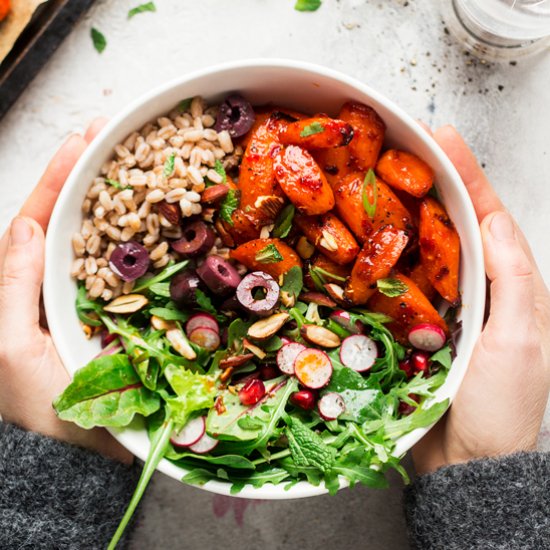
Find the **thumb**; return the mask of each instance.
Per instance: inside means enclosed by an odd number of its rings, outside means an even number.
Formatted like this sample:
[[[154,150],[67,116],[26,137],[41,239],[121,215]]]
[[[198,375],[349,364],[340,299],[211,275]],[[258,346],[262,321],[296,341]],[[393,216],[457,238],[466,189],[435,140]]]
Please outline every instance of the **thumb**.
[[[13,327],[17,329],[19,338],[28,336],[22,332],[38,326],[39,320],[39,303],[44,267],[44,234],[42,228],[37,222],[30,218],[18,216],[12,222],[5,252],[3,264],[0,268],[0,333],[8,338]]]
[[[519,337],[523,337],[537,329],[534,325],[535,312],[534,287],[534,269],[521,244],[518,232],[510,215],[506,212],[500,211],[492,213],[485,217],[481,225],[487,275],[491,283],[490,292],[491,299],[490,312],[487,328],[494,335],[504,340],[510,338],[509,345]]]

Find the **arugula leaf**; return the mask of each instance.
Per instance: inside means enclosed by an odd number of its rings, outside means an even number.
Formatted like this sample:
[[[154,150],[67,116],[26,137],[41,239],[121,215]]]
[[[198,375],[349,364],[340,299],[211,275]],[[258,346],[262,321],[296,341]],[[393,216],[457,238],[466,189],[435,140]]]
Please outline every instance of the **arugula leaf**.
[[[129,19],[136,15],[140,13],[147,12],[156,12],[156,8],[155,3],[151,1],[137,6],[129,10],[128,15],[128,19]]]
[[[396,420],[390,420],[385,423],[385,439],[395,439],[417,428],[429,426],[438,420],[445,412],[449,405],[449,399],[436,403],[427,408],[421,405],[411,414]]]
[[[221,218],[229,224],[234,225],[232,218],[232,214],[238,207],[238,200],[236,191],[234,189],[230,189],[228,193],[224,198],[220,206],[219,214]]]
[[[344,476],[350,483],[351,489],[356,483],[360,483],[368,487],[380,489],[387,488],[389,484],[383,473],[375,470],[371,467],[367,466],[362,466],[352,461],[345,461],[338,465],[334,466],[331,473]]]
[[[450,345],[447,345],[442,348],[433,354],[430,358],[430,361],[437,362],[443,366],[447,370],[451,368],[452,364],[452,351]]]
[[[326,281],[323,277],[314,267],[310,267],[309,270],[309,274],[314,284],[314,285],[318,291],[323,292],[325,291],[324,286],[325,283],[326,285]]]
[[[263,423],[260,419],[248,416],[244,416],[237,421],[239,427],[244,430],[257,430],[262,429]]]
[[[180,113],[183,113],[189,109],[193,99],[193,97],[189,97],[179,102],[178,109]]]
[[[256,261],[262,263],[276,263],[282,261],[283,257],[278,250],[275,244],[271,243],[256,253],[255,258]]]
[[[397,297],[409,291],[408,286],[404,283],[398,279],[392,278],[384,278],[376,281],[378,291],[386,296],[391,297]]]
[[[228,454],[217,456],[201,455],[189,452],[190,451],[179,453],[169,448],[165,456],[169,460],[177,461],[182,466],[190,468],[196,468],[197,462],[212,464],[240,470],[254,470],[256,467],[252,461],[240,455],[234,454]]]
[[[165,269],[155,276],[151,277],[143,277],[136,280],[133,290],[133,292],[139,292],[144,290],[150,287],[155,284],[169,279],[178,272],[188,265],[188,260],[184,260],[184,261],[174,264],[167,266]]]
[[[325,130],[324,126],[318,122],[316,121],[304,127],[300,134],[300,137],[304,138],[313,135],[324,132]]]
[[[295,213],[295,208],[293,204],[289,204],[283,208],[283,209],[279,214],[276,219],[274,228],[272,232],[273,237],[278,238],[283,238],[287,237],[290,232],[292,228],[292,223]]]
[[[302,269],[298,266],[293,266],[284,276],[283,283],[281,287],[281,291],[286,292],[290,295],[293,295],[296,299],[301,292],[303,287],[303,280]]]
[[[149,309],[149,314],[160,318],[169,321],[179,321],[183,322],[187,321],[190,316],[190,314],[171,307],[167,307],[167,306],[173,302],[169,302],[166,307],[155,307]]]
[[[362,191],[362,201],[365,211],[370,218],[373,219],[376,211],[378,195],[378,192],[375,174],[373,170],[369,169],[364,179]],[[372,203],[369,197],[367,190],[369,186],[372,190]]]
[[[155,358],[151,358],[149,354],[136,347],[133,351],[131,358],[131,362],[143,384],[148,389],[154,391],[157,389],[157,383],[160,370],[160,366],[158,362]]]
[[[171,294],[170,293],[170,282],[161,282],[159,283],[154,283],[149,286],[149,291],[157,296],[165,298],[170,298]]]
[[[280,483],[289,477],[289,473],[284,469],[275,467],[271,467],[264,471],[256,471],[249,474],[232,474],[228,476],[228,480],[234,482],[230,490],[230,494],[234,495],[239,493],[243,489],[246,484],[250,484],[255,488],[260,488],[267,483],[271,483],[275,485]]]
[[[209,313],[215,317],[219,322],[225,322],[226,318],[224,315],[220,314],[214,306],[210,298],[206,293],[199,289],[195,290],[195,298],[197,303],[197,307],[202,310]]]
[[[102,53],[105,50],[107,43],[105,36],[96,28],[92,27],[91,30],[91,36],[94,47],[98,53]]]
[[[214,168],[215,172],[219,174],[222,178],[222,183],[226,184],[227,182],[227,175],[224,167],[222,162],[218,159],[216,159],[215,162]]]
[[[172,153],[166,160],[164,164],[163,171],[163,175],[166,177],[170,177],[174,170],[176,153]]]
[[[103,310],[99,303],[89,299],[87,296],[87,292],[84,284],[79,284],[77,292],[76,305],[77,316],[82,323],[92,326],[101,326],[102,324],[100,320],[96,317],[90,316],[90,313],[98,314]]]
[[[297,0],[294,7],[295,10],[304,12],[307,11],[315,11],[321,6],[322,2],[321,0]]]

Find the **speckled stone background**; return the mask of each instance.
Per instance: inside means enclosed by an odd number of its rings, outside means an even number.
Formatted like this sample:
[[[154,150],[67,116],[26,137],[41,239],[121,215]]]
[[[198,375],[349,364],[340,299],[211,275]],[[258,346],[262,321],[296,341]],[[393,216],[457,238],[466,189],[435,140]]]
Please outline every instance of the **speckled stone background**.
[[[453,123],[466,136],[504,200],[527,233],[546,279],[550,281],[550,215],[550,55],[500,65],[482,64],[466,54],[446,32],[438,9],[445,0],[406,1],[402,0],[326,0],[317,13],[299,13],[293,10],[293,0],[156,0],[157,13],[146,13],[127,21],[126,14],[139,0],[98,1],[0,124],[0,231],[4,230],[44,168],[52,154],[70,132],[83,130],[96,115],[112,115],[134,98],[162,82],[189,71],[220,62],[249,57],[289,57],[319,63],[350,74],[368,83],[432,126]],[[322,497],[300,501],[259,503],[213,496],[157,474],[149,491],[132,542],[132,549],[158,548],[223,549],[260,548],[270,549],[359,548],[393,550],[407,547],[401,510],[401,482],[394,477],[390,491],[344,490],[336,498]],[[101,56],[91,46],[90,27],[101,29],[109,43]],[[541,447],[550,449],[549,416],[541,437]]]

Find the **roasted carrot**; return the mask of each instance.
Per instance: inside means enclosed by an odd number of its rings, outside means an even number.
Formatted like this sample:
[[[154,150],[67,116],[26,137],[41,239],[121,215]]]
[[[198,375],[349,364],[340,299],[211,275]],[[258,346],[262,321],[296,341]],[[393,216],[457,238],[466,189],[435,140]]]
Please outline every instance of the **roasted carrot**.
[[[338,148],[322,149],[312,151],[312,155],[322,170],[334,191],[341,179],[353,171],[352,162],[349,147],[336,147]]]
[[[297,121],[283,126],[279,133],[279,138],[282,143],[288,145],[298,145],[306,149],[321,149],[345,146],[350,142],[353,136],[353,130],[350,124],[344,121],[323,116],[317,116]]]
[[[386,226],[377,231],[364,245],[353,267],[345,288],[345,297],[353,305],[365,304],[376,291],[376,281],[388,276],[400,257],[407,243],[408,238],[404,231],[390,226]]]
[[[324,283],[334,283],[343,287],[351,272],[349,264],[344,266],[344,265],[337,264],[319,252],[310,262],[307,269],[304,274],[304,283],[307,288],[313,289],[317,288],[310,274],[310,270],[314,270]]]
[[[255,222],[255,220],[238,207],[231,216],[232,224],[230,224],[226,221],[220,220],[216,221],[216,227],[221,238],[224,244],[231,247],[240,244],[253,240],[259,237],[261,229]]]
[[[386,128],[384,123],[375,110],[368,106],[357,102],[347,102],[343,106],[338,117],[351,124],[354,132],[353,138],[348,146],[352,156],[360,169],[367,170],[375,166],[383,143]]]
[[[319,217],[298,215],[294,217],[294,222],[307,238],[321,253],[325,254],[333,261],[338,264],[343,265],[350,263],[355,259],[360,249],[355,239],[348,229],[335,214],[330,212]]]
[[[397,340],[402,343],[407,343],[407,337],[410,330],[415,326],[424,323],[428,323],[433,324],[441,328],[448,335],[449,331],[445,322],[430,302],[414,282],[409,278],[401,274],[399,274],[394,277],[405,284],[408,290],[404,294],[394,297],[389,297],[384,295],[378,291],[373,295],[369,301],[368,306],[370,310],[382,313],[387,315],[394,320],[387,325],[394,335]]]
[[[435,198],[427,197],[421,202],[420,209],[419,240],[422,265],[430,282],[443,298],[455,306],[460,304],[460,296],[458,286],[459,272],[460,242],[458,233],[443,206]]]
[[[431,168],[423,161],[414,154],[393,149],[385,152],[379,160],[376,166],[376,172],[386,183],[392,187],[406,192],[416,197],[421,198],[429,191],[432,186],[434,178],[434,174]]]
[[[327,212],[334,207],[334,197],[333,192],[324,175],[309,152],[297,146],[290,145],[278,153],[275,162],[275,172],[276,178],[286,196],[296,207],[300,213],[311,215],[318,215]]]
[[[420,262],[410,270],[408,276],[419,288],[426,297],[431,301],[432,301],[436,294],[436,291],[430,282],[426,274],[426,272],[421,262]]]
[[[11,0],[0,0],[0,21],[1,21],[6,18],[11,8],[10,1]]]
[[[384,182],[378,179],[376,180],[377,192],[376,208],[372,220],[367,213],[363,204],[363,190],[365,190],[367,200],[374,204],[373,188],[364,185],[365,174],[361,172],[354,172],[345,177],[340,183],[335,192],[336,209],[340,217],[347,225],[360,243],[365,243],[371,234],[376,230],[386,225],[393,225],[395,228],[410,232],[414,229],[411,220],[411,216],[396,196]]]
[[[292,267],[296,266],[303,267],[300,258],[292,248],[282,241],[278,239],[257,239],[245,243],[230,251],[230,256],[251,270],[263,271],[274,277],[279,283],[279,277],[289,271]]]

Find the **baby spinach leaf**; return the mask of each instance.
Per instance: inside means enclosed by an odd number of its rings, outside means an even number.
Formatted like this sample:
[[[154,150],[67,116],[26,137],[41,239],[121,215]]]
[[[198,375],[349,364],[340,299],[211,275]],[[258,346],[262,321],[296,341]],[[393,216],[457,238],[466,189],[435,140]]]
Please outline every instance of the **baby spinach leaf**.
[[[242,416],[237,422],[239,427],[244,430],[258,430],[262,428],[264,422],[258,419],[248,416]]]
[[[252,461],[240,455],[234,454],[229,454],[217,456],[201,455],[189,452],[179,453],[170,449],[165,456],[171,460],[178,461],[181,466],[193,468],[198,464],[195,461],[217,465],[240,470],[254,470],[256,467]]]
[[[236,352],[240,351],[242,348],[242,340],[247,336],[248,330],[252,323],[251,322],[247,322],[241,319],[236,319],[229,324],[228,333],[228,347]]]
[[[447,370],[451,368],[452,364],[452,351],[450,345],[446,345],[431,356],[430,361],[437,362],[443,366]]]
[[[194,468],[185,475],[181,480],[182,482],[193,485],[197,485],[201,486],[205,484],[209,481],[216,478],[216,474],[205,468]]]
[[[160,371],[160,367],[156,359],[149,356],[147,352],[138,351],[139,348],[136,348],[131,361],[143,384],[146,388],[155,391],[157,388],[157,382]]]
[[[344,400],[346,408],[345,412],[339,417],[339,420],[348,420],[359,423],[362,423],[373,416],[372,411],[374,410],[376,414],[385,401],[385,397],[381,391],[374,389],[367,389],[359,390],[345,389],[339,393]]]

